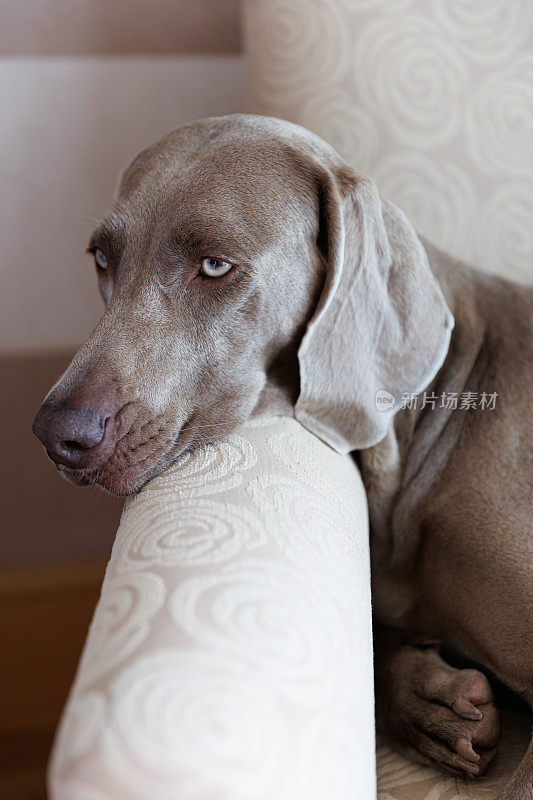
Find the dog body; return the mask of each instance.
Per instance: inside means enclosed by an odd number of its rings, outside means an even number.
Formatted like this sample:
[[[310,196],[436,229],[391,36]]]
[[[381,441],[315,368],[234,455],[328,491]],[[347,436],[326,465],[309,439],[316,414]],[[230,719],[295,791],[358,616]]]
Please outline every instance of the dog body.
[[[528,407],[532,395],[533,291],[473,271],[424,242],[432,266],[456,319],[448,356],[425,395],[438,398],[433,405],[399,411],[387,439],[359,455],[373,520],[373,543],[376,567],[383,569],[382,579],[377,574],[374,595],[376,617],[387,625],[398,615],[402,625],[436,635],[435,620],[439,620],[439,636],[446,636],[456,649],[481,659],[495,674],[511,676],[510,662],[518,653],[522,671],[515,674],[513,689],[523,692],[531,678],[531,630],[533,619],[533,584],[530,565],[524,557],[531,549],[530,503],[533,496],[532,469],[533,440]],[[460,397],[469,393],[475,397],[495,395],[493,407],[462,409]],[[387,505],[387,473],[395,472],[393,500],[384,520],[383,512]],[[472,607],[483,608],[491,624],[482,632]],[[383,463],[392,448],[398,453],[390,468]],[[447,397],[460,395],[457,408],[446,407]],[[400,593],[394,591],[392,580],[402,586]],[[506,614],[513,608],[513,624]],[[443,630],[445,617],[449,628]]]
[[[481,774],[494,756],[500,730],[488,682],[473,670],[450,670],[430,644],[440,642],[448,649],[482,665],[533,705],[533,558],[531,532],[532,464],[533,442],[529,405],[533,384],[531,365],[533,354],[533,291],[476,272],[424,242],[431,266],[454,314],[455,326],[446,360],[426,394],[438,398],[434,406],[400,411],[386,440],[360,454],[361,470],[368,494],[372,532],[373,609],[376,622],[409,633],[397,637],[376,627],[378,657],[376,691],[382,727],[400,739],[408,751],[413,748],[430,760],[471,775]],[[531,798],[533,760],[530,751],[504,798]],[[445,408],[446,396],[498,395],[493,409],[455,409]],[[483,709],[483,719],[477,720],[466,703],[459,715],[456,706],[466,699]],[[481,759],[473,758],[471,742]]]
[[[290,412],[340,452],[357,451],[368,496],[372,531],[373,591],[376,620],[388,629],[377,636],[377,695],[380,720],[411,752],[453,770],[473,775],[482,773],[494,755],[500,729],[489,685],[481,672],[449,668],[427,637],[435,638],[490,669],[529,702],[533,702],[532,626],[531,499],[532,292],[475,272],[419,239],[401,211],[380,198],[373,184],[355,174],[326,143],[301,128],[277,120],[240,115],[202,121],[179,129],[138,156],[123,176],[114,208],[95,232],[90,242],[106,307],[105,315],[45,400],[33,428],[62,472],[76,483],[97,483],[118,494],[130,494],[187,450],[221,438],[252,414]],[[504,798],[513,800],[533,798],[533,752],[531,746]],[[497,397],[494,408],[461,410],[440,406],[442,395],[467,393]],[[436,407],[398,410],[400,394],[434,394]],[[395,406],[383,412],[376,408],[376,392],[383,390],[394,396]],[[423,642],[395,633],[402,629],[425,637]]]

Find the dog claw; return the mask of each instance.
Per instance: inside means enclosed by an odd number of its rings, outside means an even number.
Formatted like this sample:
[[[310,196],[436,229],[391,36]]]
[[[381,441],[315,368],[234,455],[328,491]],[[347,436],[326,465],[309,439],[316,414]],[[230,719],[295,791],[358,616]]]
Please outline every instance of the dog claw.
[[[459,716],[474,721],[480,721],[483,717],[483,712],[475,706],[467,701],[457,701],[452,704],[453,711]]]
[[[462,759],[462,764],[463,774],[465,773],[473,777],[480,775],[480,766],[467,760]]]
[[[463,758],[469,762],[475,763],[480,761],[480,755],[473,749],[471,741],[465,738],[462,738],[457,741],[455,749],[458,754]]]

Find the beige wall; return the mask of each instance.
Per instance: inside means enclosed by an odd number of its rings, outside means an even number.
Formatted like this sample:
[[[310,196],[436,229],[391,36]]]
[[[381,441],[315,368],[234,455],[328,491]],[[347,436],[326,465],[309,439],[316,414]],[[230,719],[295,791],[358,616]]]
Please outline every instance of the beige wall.
[[[102,309],[91,264],[84,251],[95,218],[109,206],[119,172],[138,151],[178,125],[199,117],[244,110],[244,71],[239,49],[238,0],[153,0],[149,3],[123,0],[3,0],[1,14],[0,37],[0,179],[3,190],[0,199],[0,353],[53,350],[77,347],[96,322]]]
[[[239,0],[1,0],[0,51],[3,55],[65,55],[94,54],[231,53],[240,50],[239,31]]]
[[[2,351],[59,348],[79,344],[96,321],[101,310],[91,263],[83,252],[96,216],[103,213],[110,201],[119,171],[139,150],[179,124],[198,117],[242,110],[243,72],[240,57],[175,56],[169,57],[97,57],[0,59],[0,105],[3,123],[0,127],[1,181],[0,219],[2,306],[0,317],[0,339]]]

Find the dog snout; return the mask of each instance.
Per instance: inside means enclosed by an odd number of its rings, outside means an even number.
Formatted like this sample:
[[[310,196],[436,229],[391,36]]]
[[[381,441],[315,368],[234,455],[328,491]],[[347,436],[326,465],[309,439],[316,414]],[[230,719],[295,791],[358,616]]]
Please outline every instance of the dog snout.
[[[73,469],[80,469],[95,466],[93,457],[95,449],[104,444],[109,428],[110,417],[86,406],[72,407],[65,405],[56,405],[45,402],[39,411],[33,423],[33,431],[45,447],[50,458],[57,464]]]

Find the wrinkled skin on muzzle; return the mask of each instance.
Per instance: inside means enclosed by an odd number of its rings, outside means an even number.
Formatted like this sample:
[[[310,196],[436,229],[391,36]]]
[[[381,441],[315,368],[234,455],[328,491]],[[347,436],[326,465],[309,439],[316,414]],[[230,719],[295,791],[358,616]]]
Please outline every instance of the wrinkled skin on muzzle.
[[[265,408],[291,407],[296,398],[298,386],[297,348],[318,295],[322,279],[321,258],[317,247],[318,215],[314,179],[295,156],[302,150],[288,143],[283,123],[242,116],[206,120],[180,129],[139,155],[125,172],[113,207],[92,235],[88,250],[95,256],[100,291],[106,305],[105,314],[46,398],[35,420],[33,429],[64,476],[78,484],[95,483],[116,494],[130,494],[189,449],[221,439],[249,416]],[[207,258],[216,267],[214,276],[202,270]]]

